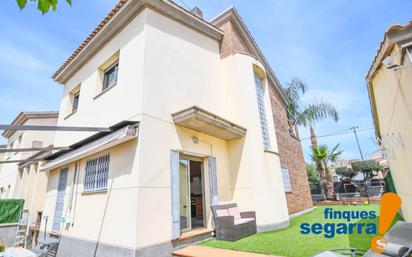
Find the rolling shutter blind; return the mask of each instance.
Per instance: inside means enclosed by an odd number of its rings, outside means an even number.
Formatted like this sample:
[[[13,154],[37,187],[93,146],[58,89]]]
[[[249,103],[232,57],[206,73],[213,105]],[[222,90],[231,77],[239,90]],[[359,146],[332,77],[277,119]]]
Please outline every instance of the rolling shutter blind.
[[[64,200],[67,181],[68,172],[67,168],[60,171],[56,201],[54,215],[52,229],[53,231],[60,232],[61,223],[62,219],[64,204]]]
[[[211,206],[219,205],[218,204],[218,198],[217,179],[216,162],[216,158],[214,157],[209,156],[208,158],[209,178],[210,188]]]
[[[180,185],[179,184],[179,152],[171,149],[170,156],[171,179],[171,199],[172,221],[172,239],[176,239],[180,237],[180,214],[179,189]]]

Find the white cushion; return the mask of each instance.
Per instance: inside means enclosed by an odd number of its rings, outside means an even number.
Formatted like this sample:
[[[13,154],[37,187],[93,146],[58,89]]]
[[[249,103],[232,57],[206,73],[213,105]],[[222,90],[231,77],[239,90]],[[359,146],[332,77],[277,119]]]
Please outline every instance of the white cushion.
[[[241,219],[240,211],[238,207],[231,207],[233,208],[229,208],[228,211],[230,216],[234,216],[235,221],[237,219]]]
[[[218,218],[219,217],[230,216],[228,210],[226,209],[219,209],[221,210],[216,210],[216,214]]]
[[[243,224],[254,220],[254,218],[241,218],[239,219],[235,219],[234,222],[235,225]]]

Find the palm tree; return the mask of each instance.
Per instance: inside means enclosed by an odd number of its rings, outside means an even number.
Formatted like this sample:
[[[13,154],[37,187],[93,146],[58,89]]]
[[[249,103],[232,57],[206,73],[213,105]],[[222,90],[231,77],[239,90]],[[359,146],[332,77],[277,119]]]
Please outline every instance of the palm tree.
[[[332,175],[329,166],[329,162],[335,163],[338,158],[342,153],[343,151],[339,150],[340,144],[337,144],[330,152],[325,144],[320,146],[321,147],[313,148],[313,156],[312,156],[314,160],[321,163],[322,164],[323,174],[326,178],[327,182],[326,187],[327,185],[327,193],[326,198],[329,199],[335,199],[336,197],[333,184]]]
[[[286,86],[284,89],[289,101],[287,108],[288,116],[291,123],[295,125],[301,125],[305,127],[309,127],[310,131],[311,146],[312,150],[319,147],[314,128],[315,123],[320,120],[331,119],[337,122],[339,118],[337,110],[332,104],[320,99],[314,98],[312,102],[304,106],[302,105],[301,101],[302,95],[306,93],[307,89],[306,84],[297,78],[293,78]],[[326,174],[323,174],[323,170],[322,163],[318,161],[315,161],[318,173],[319,173],[321,185],[328,184],[329,189],[333,185],[333,181],[327,178]],[[327,193],[327,195],[332,195],[331,193]]]

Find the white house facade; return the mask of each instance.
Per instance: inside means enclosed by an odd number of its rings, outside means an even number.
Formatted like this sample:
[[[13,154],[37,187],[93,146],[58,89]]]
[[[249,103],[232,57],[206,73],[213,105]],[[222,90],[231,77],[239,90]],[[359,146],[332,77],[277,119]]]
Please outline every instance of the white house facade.
[[[169,256],[174,247],[184,242],[188,232],[196,232],[209,235],[212,229],[211,205],[236,202],[241,210],[256,210],[258,231],[267,231],[286,227],[289,219],[269,92],[271,86],[282,95],[282,88],[255,44],[257,55],[221,49],[226,34],[216,26],[166,0],[130,0],[120,2],[92,34],[54,75],[54,79],[65,86],[57,125],[111,128],[105,132],[56,132],[55,145],[70,146],[70,150],[60,151],[47,157],[48,162],[40,168],[49,176],[43,218],[41,229],[48,237],[60,237],[58,256]],[[234,20],[239,18],[235,9],[221,15],[233,15]]]

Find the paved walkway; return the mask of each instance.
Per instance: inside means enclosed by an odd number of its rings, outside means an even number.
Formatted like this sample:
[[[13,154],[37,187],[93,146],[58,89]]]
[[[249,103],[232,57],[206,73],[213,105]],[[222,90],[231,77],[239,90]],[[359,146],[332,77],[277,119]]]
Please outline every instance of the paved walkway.
[[[277,257],[275,256],[267,255],[236,251],[221,249],[214,248],[202,246],[191,246],[186,248],[173,252],[173,256],[180,257]]]

